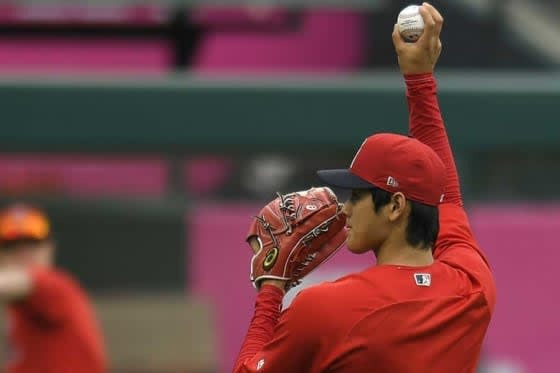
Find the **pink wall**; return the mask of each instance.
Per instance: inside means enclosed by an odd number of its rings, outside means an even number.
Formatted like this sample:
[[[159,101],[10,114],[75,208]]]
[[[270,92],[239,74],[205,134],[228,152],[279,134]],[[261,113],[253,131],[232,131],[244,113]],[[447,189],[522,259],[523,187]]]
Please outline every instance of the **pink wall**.
[[[560,259],[556,236],[560,229],[560,206],[553,208],[522,206],[498,206],[494,207],[474,207],[470,209],[472,226],[481,245],[491,261],[496,278],[498,290],[498,303],[495,316],[488,333],[485,348],[485,356],[490,360],[507,361],[517,364],[519,370],[514,372],[547,372],[560,371],[559,361],[556,355],[560,338],[560,301],[556,284],[556,266]],[[259,206],[236,205],[232,206],[200,206],[190,215],[188,224],[191,252],[190,262],[194,292],[214,303],[219,345],[221,373],[230,371],[251,316],[255,293],[249,282],[249,250],[244,242],[244,237],[252,215],[258,211]],[[347,272],[360,269],[373,263],[373,257],[354,256],[342,250],[326,265],[312,275],[307,284],[337,277]]]
[[[558,234],[560,230],[560,206],[547,207],[545,206],[505,206],[475,207],[471,209],[471,217],[472,225],[481,246],[485,250],[492,265],[498,289],[496,311],[489,331],[486,345],[487,353],[497,359],[516,361],[525,372],[560,372],[560,360],[558,356],[560,336],[560,300],[557,283],[558,271],[556,267],[560,260],[560,248],[558,244]]]
[[[27,22],[46,23],[56,24],[57,23],[97,23],[112,24],[117,23],[124,24],[147,25],[158,24],[164,21],[167,15],[168,9],[156,4],[144,4],[138,5],[124,4],[120,5],[116,4],[96,4],[93,6],[85,6],[83,3],[79,4],[68,3],[55,5],[51,4],[42,4],[36,1],[33,5],[25,4],[18,0],[3,0],[0,4],[0,21],[4,24],[19,24]]]
[[[162,40],[141,40],[120,38],[102,39],[89,39],[83,38],[79,40],[53,37],[37,38],[28,37],[24,38],[0,38],[0,73],[52,73],[113,73],[121,75],[126,74],[160,74],[167,71],[172,52],[166,41]]]
[[[119,38],[113,37],[95,38],[55,37],[42,35],[38,37],[26,36],[0,38],[0,74],[42,74],[77,73],[146,74],[152,75],[167,72],[172,56],[172,49],[165,38]],[[15,1],[3,1],[0,5],[0,22],[4,24],[23,25],[27,24],[40,25],[158,25],[167,19],[167,9],[154,5],[105,5],[87,6],[69,3],[64,5],[41,4],[37,3],[32,6]]]
[[[243,73],[302,71],[318,73],[354,71],[363,64],[366,27],[366,17],[358,12],[341,10],[324,10],[302,11],[295,16],[285,9],[274,9],[263,6],[247,6],[243,7],[204,7],[194,11],[190,19],[204,30],[190,70],[200,73],[232,72]],[[8,37],[0,39],[0,74],[89,73],[120,74],[160,74],[169,71],[172,65],[173,47],[165,38],[118,38],[114,37],[92,38],[53,37],[42,35],[38,37]],[[7,24],[60,25],[158,25],[165,21],[169,10],[159,6],[112,6],[90,7],[68,4],[63,6],[41,5],[25,6],[15,3],[0,4],[0,22]]]
[[[363,63],[364,57],[365,18],[357,12],[329,10],[325,11],[321,10],[301,13],[301,23],[296,26],[284,26],[284,28],[276,26],[287,15],[277,11],[259,14],[257,10],[252,13],[247,8],[245,16],[253,13],[253,22],[258,25],[260,20],[274,26],[271,30],[263,32],[257,28],[251,32],[250,26],[238,31],[225,27],[221,30],[216,24],[215,29],[210,29],[203,36],[199,50],[194,62],[193,70],[201,73],[212,72],[226,72],[231,71],[252,73],[259,72],[280,72],[293,70],[311,72],[326,72],[353,71]],[[217,21],[208,15],[199,15],[201,19],[208,22]],[[216,14],[221,19],[224,23],[222,14]],[[239,18],[241,14],[234,14]],[[289,25],[288,19],[285,23]]]
[[[109,196],[160,197],[166,192],[168,181],[168,167],[166,161],[157,157],[129,156],[93,156],[75,155],[53,156],[37,154],[38,155],[0,155],[0,192],[4,195],[47,194],[62,194],[70,196],[85,196],[94,197]]]

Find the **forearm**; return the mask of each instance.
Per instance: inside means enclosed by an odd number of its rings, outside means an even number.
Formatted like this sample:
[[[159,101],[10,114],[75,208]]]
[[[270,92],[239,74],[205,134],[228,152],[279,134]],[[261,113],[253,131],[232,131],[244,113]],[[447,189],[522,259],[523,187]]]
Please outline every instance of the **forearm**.
[[[257,353],[263,349],[264,345],[270,341],[273,337],[274,330],[279,320],[283,296],[283,291],[277,287],[270,285],[263,285],[257,297],[256,301],[254,314],[235,366],[234,373],[239,372],[243,372],[242,368],[244,363],[254,357]]]
[[[431,73],[425,74],[405,75],[405,80],[407,88],[407,97],[409,112],[409,130],[411,135],[420,141],[431,147],[441,159],[445,165],[447,174],[444,192],[444,202],[462,205],[462,201],[458,174],[439,106],[437,98],[437,87],[435,79]]]

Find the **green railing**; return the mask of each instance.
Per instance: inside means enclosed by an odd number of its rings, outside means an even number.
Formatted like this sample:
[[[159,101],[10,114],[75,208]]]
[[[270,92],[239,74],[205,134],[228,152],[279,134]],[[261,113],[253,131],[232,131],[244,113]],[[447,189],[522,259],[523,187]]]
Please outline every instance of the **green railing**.
[[[391,73],[341,78],[308,79],[212,80],[181,76],[150,80],[113,80],[97,81],[80,79],[59,81],[0,81],[0,102],[2,106],[2,134],[0,144],[1,150],[96,151],[150,151],[180,153],[214,150],[236,151],[247,148],[312,149],[329,146],[341,148],[355,147],[365,135],[378,131],[406,132],[407,115],[403,84],[399,76]],[[500,147],[557,148],[560,143],[560,75],[488,75],[478,74],[440,74],[440,101],[456,151],[463,153]]]

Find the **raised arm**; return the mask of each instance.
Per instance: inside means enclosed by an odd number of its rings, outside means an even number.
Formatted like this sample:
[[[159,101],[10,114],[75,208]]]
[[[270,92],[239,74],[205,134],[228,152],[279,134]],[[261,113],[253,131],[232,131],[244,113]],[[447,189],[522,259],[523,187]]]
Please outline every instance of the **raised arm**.
[[[399,58],[400,69],[404,75],[407,88],[407,97],[409,112],[409,130],[411,135],[432,148],[438,155],[446,166],[447,175],[444,202],[461,206],[462,202],[458,175],[436,95],[437,87],[432,73],[441,51],[441,43],[439,37],[442,28],[443,18],[435,8],[425,2],[420,8],[420,12],[424,19],[425,30],[421,38],[415,43],[405,43],[401,38],[396,27],[393,33],[393,39]]]
[[[459,178],[437,99],[437,87],[433,72],[441,51],[441,42],[439,38],[443,23],[443,18],[435,8],[426,2],[420,8],[420,12],[424,20],[425,28],[421,38],[415,43],[407,43],[402,40],[396,27],[393,32],[393,40],[399,60],[400,69],[404,76],[407,88],[407,99],[409,111],[409,130],[411,135],[432,148],[445,164],[447,174],[445,186],[443,203],[439,206],[440,224],[440,230],[434,251],[434,257],[459,264],[473,266],[466,263],[480,262],[480,258],[487,263],[472,234],[466,213],[463,207]],[[474,250],[476,254],[470,255]]]
[[[454,159],[439,107],[436,95],[436,82],[432,74],[426,74],[406,75],[405,80],[407,87],[407,98],[409,110],[409,131],[412,136],[433,148],[445,165],[447,174],[444,192],[444,202],[462,206],[462,200],[459,179]]]

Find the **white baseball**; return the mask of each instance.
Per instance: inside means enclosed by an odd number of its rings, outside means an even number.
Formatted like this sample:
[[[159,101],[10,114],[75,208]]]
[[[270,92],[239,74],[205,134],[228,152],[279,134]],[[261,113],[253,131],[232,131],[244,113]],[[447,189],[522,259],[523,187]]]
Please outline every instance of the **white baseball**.
[[[418,40],[422,34],[424,29],[424,22],[422,17],[419,11],[419,5],[410,5],[403,9],[399,14],[397,18],[397,23],[400,35],[405,41],[410,42],[414,42]]]

